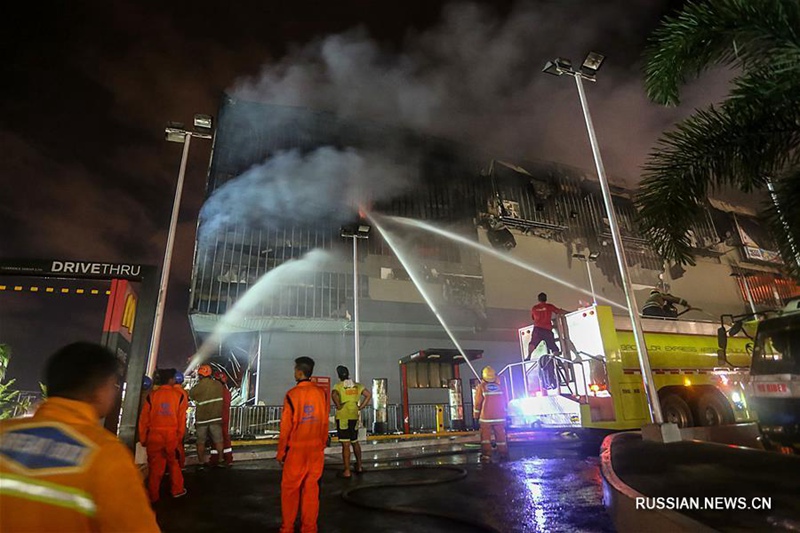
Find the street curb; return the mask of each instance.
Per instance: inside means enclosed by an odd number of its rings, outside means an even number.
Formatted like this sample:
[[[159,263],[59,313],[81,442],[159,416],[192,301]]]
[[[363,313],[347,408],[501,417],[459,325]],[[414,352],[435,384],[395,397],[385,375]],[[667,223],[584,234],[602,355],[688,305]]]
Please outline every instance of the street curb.
[[[603,502],[616,527],[619,532],[663,531],[678,532],[712,532],[716,530],[705,525],[678,512],[666,510],[650,510],[636,509],[635,503],[636,498],[647,497],[625,483],[619,478],[613,468],[612,453],[613,441],[625,433],[616,433],[605,438],[601,446],[600,456],[601,464],[601,474],[603,478]]]

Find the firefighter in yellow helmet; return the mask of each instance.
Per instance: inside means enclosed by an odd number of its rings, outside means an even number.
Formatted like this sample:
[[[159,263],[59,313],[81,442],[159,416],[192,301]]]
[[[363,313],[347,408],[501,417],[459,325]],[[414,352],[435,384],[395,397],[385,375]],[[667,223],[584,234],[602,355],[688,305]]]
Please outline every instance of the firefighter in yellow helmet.
[[[494,369],[490,366],[485,366],[482,372],[482,380],[476,389],[473,415],[480,422],[481,448],[481,462],[490,462],[492,453],[491,440],[493,434],[501,460],[508,460],[508,451],[505,428],[507,399],[502,386],[498,381]]]

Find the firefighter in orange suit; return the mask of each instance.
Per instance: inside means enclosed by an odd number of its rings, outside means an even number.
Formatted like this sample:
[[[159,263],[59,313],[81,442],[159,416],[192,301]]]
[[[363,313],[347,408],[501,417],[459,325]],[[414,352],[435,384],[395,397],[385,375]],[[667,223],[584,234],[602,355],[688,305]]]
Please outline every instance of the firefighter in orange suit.
[[[183,383],[185,378],[183,373],[179,371],[175,371],[175,383],[174,387],[183,397],[184,405],[186,409],[188,409],[189,403],[189,392],[184,388]],[[182,470],[185,466],[185,460],[186,460],[184,443],[186,431],[186,424],[181,429],[182,431],[179,437],[177,449],[177,453],[179,464]],[[185,418],[185,410],[184,412],[184,420]]]
[[[116,437],[99,423],[99,419],[110,413],[119,395],[119,360],[104,347],[89,343],[75,343],[64,347],[51,356],[46,365],[45,376],[48,397],[31,418],[0,421],[0,531],[95,532],[121,531],[158,532],[159,528],[141,482],[141,477],[130,452]]]
[[[232,442],[230,436],[230,412],[232,397],[229,389],[227,385],[227,375],[222,371],[216,371],[213,375],[214,379],[218,381],[224,385],[223,394],[222,422],[223,444],[223,456],[226,467],[231,465],[233,461],[232,448]],[[209,453],[209,464],[216,465],[220,462],[217,450],[212,448]]]
[[[479,420],[481,440],[481,462],[490,462],[492,453],[491,442],[492,434],[494,434],[497,450],[502,460],[507,460],[509,456],[507,447],[505,426],[506,420],[506,408],[507,402],[505,393],[497,378],[493,367],[487,366],[482,371],[482,380],[476,389],[474,411],[474,417]]]
[[[281,420],[279,441],[276,459],[283,467],[281,486],[281,500],[282,518],[281,533],[293,533],[298,510],[300,506],[301,533],[317,533],[317,522],[319,511],[319,480],[322,474],[324,465],[324,450],[326,446],[328,433],[328,421],[330,408],[324,391],[310,380],[314,366],[314,360],[308,357],[300,357],[295,360],[295,378],[297,385],[288,391],[285,398]]]
[[[183,396],[175,388],[175,369],[159,370],[159,384],[148,396],[139,418],[139,437],[147,452],[149,473],[148,478],[148,489],[150,501],[154,503],[160,498],[160,486],[166,469],[169,469],[172,496],[176,498],[185,495],[184,481],[177,454],[178,444],[186,424],[186,406]]]

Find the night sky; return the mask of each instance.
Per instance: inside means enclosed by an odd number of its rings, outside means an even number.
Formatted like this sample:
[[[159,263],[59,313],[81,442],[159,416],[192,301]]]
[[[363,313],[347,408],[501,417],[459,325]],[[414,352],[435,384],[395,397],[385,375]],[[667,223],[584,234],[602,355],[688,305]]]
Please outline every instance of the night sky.
[[[588,90],[608,171],[620,181],[636,184],[638,170],[660,132],[698,107],[720,98],[725,92],[725,74],[711,74],[689,88],[682,107],[670,111],[648,103],[642,94],[639,58],[647,36],[661,17],[680,2],[649,0],[611,2],[580,0],[484,3],[476,16],[471,4],[433,1],[373,2],[358,0],[335,2],[186,2],[112,1],[16,3],[12,14],[4,15],[5,58],[0,103],[0,147],[3,164],[0,182],[0,257],[53,258],[161,264],[182,145],[165,142],[162,131],[167,121],[191,122],[194,113],[216,114],[221,94],[248,83],[253,87],[270,67],[307,57],[308,43],[324,41],[328,36],[353,31],[382,50],[380,62],[395,63],[419,53],[421,42],[430,50],[439,41],[445,47],[475,37],[469,25],[480,25],[482,33],[504,32],[509,20],[521,20],[532,39],[514,52],[528,71],[487,73],[488,84],[500,77],[506,85],[492,88],[493,99],[483,114],[451,107],[431,111],[432,123],[419,128],[444,136],[453,135],[471,143],[486,137],[490,148],[507,147],[509,153],[552,159],[589,170],[593,163],[573,86],[537,73],[546,60],[563,53],[578,62],[591,48],[609,55],[603,81]],[[103,306],[71,297],[0,295],[0,343],[9,342],[18,356],[36,358],[73,338],[99,339]],[[187,317],[189,281],[197,217],[203,201],[210,142],[193,140],[170,284],[160,360],[178,367],[194,350]],[[455,51],[445,50],[427,68],[446,69]],[[471,48],[476,67],[498,63]],[[443,126],[444,113],[465,118]],[[455,23],[462,13],[474,13],[462,26]],[[477,71],[466,83],[484,83]],[[392,115],[380,119],[393,123]]]

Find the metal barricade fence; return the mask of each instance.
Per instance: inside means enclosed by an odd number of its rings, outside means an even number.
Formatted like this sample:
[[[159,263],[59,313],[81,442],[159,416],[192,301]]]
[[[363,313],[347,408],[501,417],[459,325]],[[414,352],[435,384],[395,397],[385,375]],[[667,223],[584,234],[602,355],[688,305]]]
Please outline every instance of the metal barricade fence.
[[[280,427],[280,421],[283,409],[283,406],[242,406],[231,408],[230,421],[230,433],[232,438],[245,438],[262,437],[270,435],[278,435]]]
[[[230,436],[235,439],[243,439],[274,436],[279,433],[280,420],[283,410],[282,406],[240,406],[231,408],[230,419]],[[446,430],[451,429],[450,411],[445,404],[411,404],[409,408],[409,425],[412,432],[436,431],[436,411],[437,405],[444,405],[444,426]],[[388,404],[387,409],[387,432],[391,434],[396,433],[401,433],[403,429],[402,416],[402,406],[397,404]],[[372,406],[368,406],[362,412],[362,422],[364,427],[371,432],[374,422],[374,410]],[[464,404],[464,410],[465,424],[468,429],[472,427],[473,421],[471,404]],[[335,409],[332,405],[330,415],[330,429],[335,431],[335,424],[333,420]],[[191,423],[190,432],[194,430]]]

